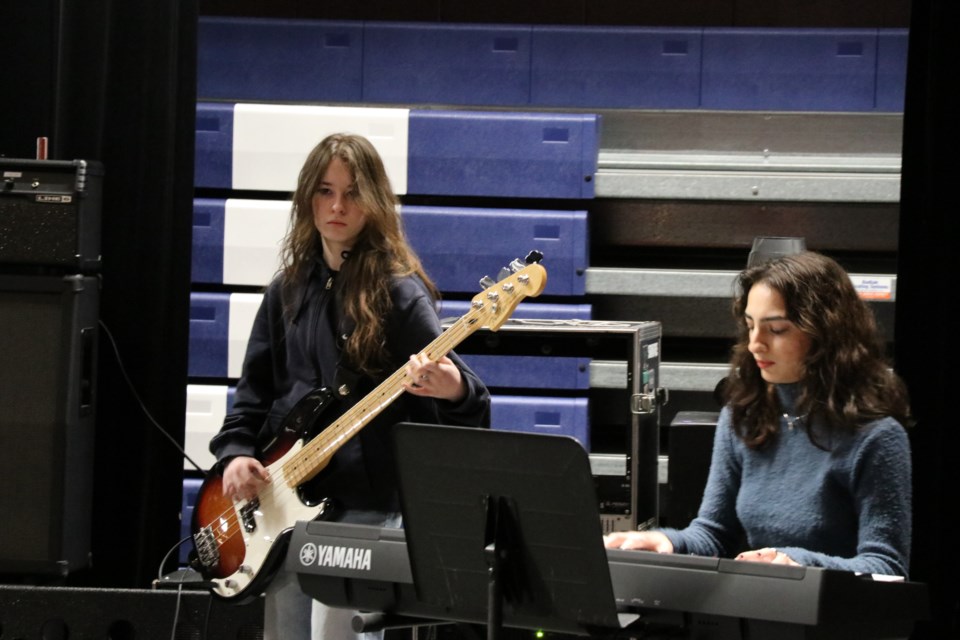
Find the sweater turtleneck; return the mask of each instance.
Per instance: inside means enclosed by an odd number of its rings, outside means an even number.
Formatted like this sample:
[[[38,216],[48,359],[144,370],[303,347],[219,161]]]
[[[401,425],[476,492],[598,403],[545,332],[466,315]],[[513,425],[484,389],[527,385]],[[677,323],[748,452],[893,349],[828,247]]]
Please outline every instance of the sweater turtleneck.
[[[793,431],[797,427],[807,427],[807,414],[799,414],[796,408],[802,393],[802,386],[800,382],[795,383],[785,383],[775,384],[775,391],[780,405],[781,423],[781,428],[786,427],[789,431]]]
[[[774,385],[777,397],[780,403],[781,412],[791,414],[795,414],[795,407],[802,393],[802,385],[799,381],[794,383],[782,383]]]

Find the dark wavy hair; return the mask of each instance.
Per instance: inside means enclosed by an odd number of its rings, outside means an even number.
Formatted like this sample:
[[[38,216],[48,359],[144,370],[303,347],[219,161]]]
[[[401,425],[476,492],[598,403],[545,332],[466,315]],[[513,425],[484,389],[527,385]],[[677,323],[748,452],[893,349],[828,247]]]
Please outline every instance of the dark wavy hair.
[[[745,316],[748,295],[753,286],[762,283],[779,292],[783,298],[788,319],[812,340],[805,360],[796,413],[817,420],[829,429],[853,431],[878,418],[890,415],[907,427],[910,422],[909,398],[905,384],[890,368],[884,356],[884,345],[871,310],[860,297],[844,269],[832,259],[813,251],[779,258],[747,269],[738,276],[733,312],[738,328],[738,338],[732,354],[730,373],[723,397],[732,409],[733,423],[738,434],[750,448],[761,448],[776,436],[781,412],[774,385],[764,382],[753,355],[748,351],[749,337]],[[812,430],[807,430],[810,437],[817,443]]]
[[[337,280],[344,313],[356,326],[343,347],[346,357],[353,367],[369,374],[380,373],[388,362],[384,322],[392,306],[390,295],[391,278],[415,274],[421,279],[435,300],[439,297],[437,289],[425,272],[418,257],[408,242],[401,224],[398,199],[393,191],[380,156],[372,144],[363,136],[340,133],[323,138],[308,155],[300,172],[291,210],[291,225],[282,247],[281,258],[285,288],[304,284],[316,259],[322,255],[321,237],[314,223],[312,200],[331,161],[337,157],[349,168],[354,181],[356,201],[365,214],[365,225],[343,263]]]

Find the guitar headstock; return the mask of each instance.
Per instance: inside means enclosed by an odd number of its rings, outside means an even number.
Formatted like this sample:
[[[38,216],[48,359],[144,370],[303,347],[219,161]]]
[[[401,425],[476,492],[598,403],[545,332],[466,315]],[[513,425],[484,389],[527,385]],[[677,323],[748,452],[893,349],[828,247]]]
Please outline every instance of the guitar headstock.
[[[525,297],[538,297],[545,287],[547,276],[545,268],[538,263],[543,255],[532,251],[524,261],[517,259],[511,262],[510,266],[501,270],[498,283],[486,276],[479,282],[487,288],[472,299],[473,310],[480,310],[485,319],[484,324],[492,330],[498,330],[510,316],[518,305]]]

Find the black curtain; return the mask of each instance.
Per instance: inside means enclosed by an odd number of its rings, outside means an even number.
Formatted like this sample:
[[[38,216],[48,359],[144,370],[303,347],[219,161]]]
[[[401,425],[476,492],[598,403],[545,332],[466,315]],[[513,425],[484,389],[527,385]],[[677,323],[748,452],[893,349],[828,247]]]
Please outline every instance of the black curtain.
[[[919,0],[912,2],[905,109],[896,316],[895,357],[897,370],[908,382],[917,425],[911,434],[914,460],[914,528],[911,578],[929,584],[934,621],[920,624],[913,638],[960,638],[958,619],[960,561],[954,520],[960,500],[960,464],[957,460],[960,430],[956,397],[960,381],[960,322],[953,310],[960,270],[960,252],[955,244],[960,238],[960,217],[956,205],[956,159],[960,145],[957,127],[960,108],[956,90],[956,61],[960,56],[960,41],[957,37],[958,14],[956,0]]]
[[[97,387],[92,566],[67,577],[67,583],[110,587],[147,587],[160,570],[161,561],[177,541],[183,464],[179,452],[146,413],[181,444],[184,430],[193,184],[193,144],[195,121],[196,0],[42,0],[5,5],[0,50],[13,69],[3,88],[0,155],[34,158],[36,136],[49,136],[51,160],[98,159],[105,168],[101,239],[102,255],[100,319],[107,330],[100,332]],[[107,333],[113,337],[132,386],[127,384]],[[175,558],[165,569],[175,569]]]

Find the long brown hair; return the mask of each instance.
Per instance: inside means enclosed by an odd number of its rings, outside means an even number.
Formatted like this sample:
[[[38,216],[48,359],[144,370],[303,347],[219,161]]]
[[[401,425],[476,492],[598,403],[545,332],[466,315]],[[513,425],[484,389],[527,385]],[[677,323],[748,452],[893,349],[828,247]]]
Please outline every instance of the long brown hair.
[[[282,271],[286,289],[303,284],[318,257],[322,255],[321,237],[314,223],[312,200],[331,161],[337,157],[350,169],[354,182],[355,200],[365,214],[365,225],[343,263],[337,280],[344,314],[356,326],[343,347],[349,365],[368,374],[380,373],[388,362],[384,323],[391,309],[390,286],[392,278],[414,274],[421,279],[435,300],[439,295],[435,286],[426,274],[419,259],[404,235],[398,210],[399,202],[392,189],[380,156],[371,143],[363,136],[339,133],[324,138],[309,154],[300,172],[291,208],[291,225],[281,251]]]
[[[774,385],[765,382],[748,347],[749,335],[745,319],[746,300],[753,286],[762,282],[783,296],[788,320],[811,338],[800,383],[801,391],[795,409],[797,414],[820,419],[827,428],[852,431],[875,419],[891,415],[905,426],[909,425],[909,400],[905,384],[890,369],[884,357],[884,345],[871,310],[859,296],[848,274],[834,260],[813,251],[784,257],[747,269],[739,275],[733,313],[738,326],[738,339],[733,351],[730,373],[724,396],[732,408],[734,428],[749,447],[758,448],[770,441],[777,430],[781,411]]]

